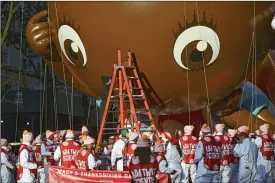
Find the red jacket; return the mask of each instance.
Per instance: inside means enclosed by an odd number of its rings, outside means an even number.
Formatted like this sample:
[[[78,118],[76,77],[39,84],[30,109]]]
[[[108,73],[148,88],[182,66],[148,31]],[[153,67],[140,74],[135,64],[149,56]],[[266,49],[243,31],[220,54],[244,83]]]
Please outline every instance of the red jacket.
[[[262,141],[261,150],[262,155],[264,159],[271,161],[275,161],[274,148],[274,141],[269,135],[265,134],[260,137]]]
[[[213,136],[205,136],[204,138],[203,136],[201,140],[203,145],[204,151],[204,165],[206,169],[213,171],[219,171],[220,169],[220,165],[221,151],[221,147],[222,147],[221,143],[216,140]]]
[[[80,149],[80,145],[72,140],[67,140],[61,143],[63,144],[60,145],[61,155],[61,166],[68,168],[76,168],[75,158],[78,153],[78,152]]]
[[[184,157],[184,163],[187,164],[194,164],[195,153],[197,144],[198,143],[198,139],[194,136],[190,135],[187,135],[183,136],[180,140],[181,144]]]

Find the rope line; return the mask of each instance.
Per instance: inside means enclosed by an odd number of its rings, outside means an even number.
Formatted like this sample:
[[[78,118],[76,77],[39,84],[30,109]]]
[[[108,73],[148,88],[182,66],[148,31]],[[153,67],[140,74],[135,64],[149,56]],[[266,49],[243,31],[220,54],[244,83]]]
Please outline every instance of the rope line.
[[[66,85],[64,85],[66,97],[67,106],[68,112],[68,117],[69,115],[70,116],[71,112],[69,105],[68,96],[67,88],[67,84],[65,71],[64,62],[63,55],[61,52],[62,67],[63,71],[63,75],[64,83]],[[56,1],[55,4],[55,8],[57,23],[58,27],[60,26],[58,18],[57,8],[56,5]],[[71,127],[71,118],[69,117],[69,119],[70,129]]]
[[[187,69],[187,81],[188,97],[188,108],[189,116],[188,115],[189,122],[189,126],[191,123],[191,116],[190,101],[190,92],[189,77],[189,70]],[[187,27],[187,21],[186,8],[186,4],[184,1],[184,8],[185,16],[184,14],[185,18],[185,30]],[[187,52],[188,54],[187,45],[186,47],[186,53],[185,51],[186,61],[187,67],[188,69],[188,57]]]
[[[210,110],[210,106],[209,91],[208,89],[207,78],[205,64],[205,60],[203,56],[203,62],[204,78],[206,88],[207,100],[207,122],[209,126],[209,122],[208,117],[210,120],[211,128],[213,127],[211,114]],[[199,18],[199,12],[198,3],[196,0],[196,7],[197,19],[198,25],[200,25]],[[201,30],[200,32],[200,37],[201,35]]]
[[[58,130],[57,128],[58,124],[58,115],[57,110],[56,93],[56,84],[53,70],[54,68],[53,63],[53,59],[52,44],[51,27],[50,16],[49,5],[48,8],[48,19],[49,31],[50,43],[51,61],[50,60],[51,64],[51,68],[52,84],[53,91],[54,107],[54,117],[55,125],[55,129]]]
[[[23,29],[24,15],[23,17],[24,9],[24,2],[22,2],[21,5],[22,10],[21,11],[21,27],[20,44],[20,48],[19,61],[20,59],[19,67],[19,71],[18,84],[17,97],[16,114],[16,119],[15,136],[15,142],[17,138],[18,127],[18,123],[19,107],[19,95],[21,79],[21,74],[22,58],[22,52],[23,36]]]

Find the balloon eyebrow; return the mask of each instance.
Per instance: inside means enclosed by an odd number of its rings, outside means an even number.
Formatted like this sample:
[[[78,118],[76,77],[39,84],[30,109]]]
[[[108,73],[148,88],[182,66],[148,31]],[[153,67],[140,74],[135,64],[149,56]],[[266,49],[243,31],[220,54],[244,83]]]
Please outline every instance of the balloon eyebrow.
[[[69,15],[68,19],[64,12],[63,11],[63,17],[62,19],[60,14],[58,14],[59,18],[60,25],[58,26],[61,27],[63,25],[67,25],[74,29],[79,35],[80,26],[76,26],[74,19],[72,19]]]
[[[203,18],[200,20],[196,20],[200,17],[197,17],[196,10],[194,10],[193,19],[194,20],[190,23],[188,23],[187,19],[184,15],[184,23],[181,24],[178,20],[177,22],[179,29],[176,33],[173,29],[172,31],[174,35],[176,41],[178,36],[187,29],[191,27],[200,25],[205,26],[210,28],[216,32],[217,26],[217,20],[214,25],[214,22],[213,24],[214,19],[214,15],[212,15],[210,21],[208,22],[207,20],[205,11],[204,10]]]

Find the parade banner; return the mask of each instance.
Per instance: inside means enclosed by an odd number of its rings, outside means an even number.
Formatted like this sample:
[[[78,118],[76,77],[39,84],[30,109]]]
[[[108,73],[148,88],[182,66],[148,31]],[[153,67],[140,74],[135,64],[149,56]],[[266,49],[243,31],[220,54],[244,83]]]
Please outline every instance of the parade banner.
[[[90,182],[97,183],[130,183],[131,181],[131,177],[128,171],[109,171],[97,170],[87,171],[76,169],[63,168],[63,167],[50,166],[49,169],[49,182],[52,183],[66,183],[92,183]],[[169,178],[168,174],[159,173],[158,175],[157,173],[157,179],[162,183],[169,183]]]

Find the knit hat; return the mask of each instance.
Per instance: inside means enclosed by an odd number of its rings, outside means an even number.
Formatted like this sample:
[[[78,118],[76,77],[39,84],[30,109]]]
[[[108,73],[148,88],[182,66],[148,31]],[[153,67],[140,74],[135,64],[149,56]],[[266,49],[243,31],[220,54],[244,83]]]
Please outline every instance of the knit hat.
[[[23,138],[22,141],[26,143],[30,143],[33,139],[33,137],[32,133],[27,131],[28,130],[24,130],[23,134]]]
[[[66,137],[66,139],[73,139],[74,138],[74,134],[73,131],[69,130],[67,130]]]
[[[129,137],[129,141],[132,141],[136,139],[137,137],[138,139],[138,133],[134,132],[130,132]]]
[[[219,132],[223,132],[225,125],[223,124],[217,124],[215,127],[216,131]]]
[[[82,138],[84,142],[84,145],[89,145],[94,143],[95,141],[95,139],[89,136],[83,136]]]
[[[268,132],[269,124],[264,124],[260,126],[260,130],[263,134],[267,134]]]
[[[184,134],[187,135],[191,135],[194,129],[194,126],[192,125],[188,125],[184,127]]]
[[[170,143],[174,145],[176,145],[178,142],[178,138],[177,137],[173,137],[172,139],[171,137]]]
[[[89,132],[86,126],[82,126],[82,133],[81,131],[82,134],[86,132]]]
[[[50,136],[54,134],[52,131],[48,130],[46,132],[46,138],[48,139]]]
[[[142,136],[142,137],[138,139],[137,143],[137,147],[149,147],[149,140],[147,136],[145,135]]]
[[[237,134],[237,130],[233,129],[228,129],[228,135],[229,137],[233,137]]]
[[[42,143],[42,139],[41,135],[38,135],[35,139],[33,143],[33,145],[37,144]]]
[[[1,148],[7,141],[7,139],[1,139]]]
[[[161,140],[156,141],[154,149],[154,152],[160,152],[158,153],[164,152],[164,150],[163,145],[160,141]]]
[[[249,127],[244,125],[244,126],[239,127],[238,130],[239,133],[243,132],[247,134],[248,134]]]
[[[128,134],[128,129],[124,128],[121,130],[121,133],[122,137],[126,137],[127,132]]]
[[[211,130],[207,124],[203,124],[201,130],[202,133],[210,133],[211,131]]]

